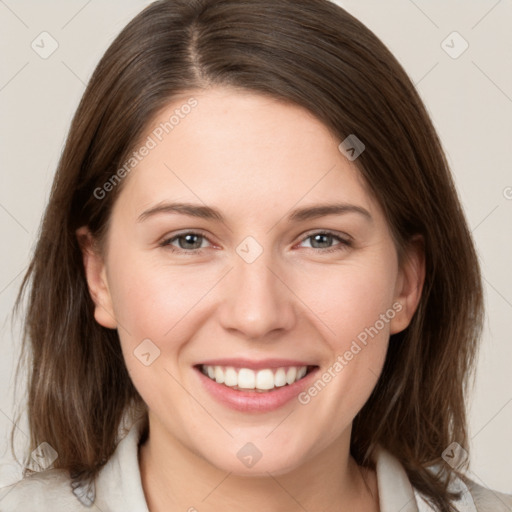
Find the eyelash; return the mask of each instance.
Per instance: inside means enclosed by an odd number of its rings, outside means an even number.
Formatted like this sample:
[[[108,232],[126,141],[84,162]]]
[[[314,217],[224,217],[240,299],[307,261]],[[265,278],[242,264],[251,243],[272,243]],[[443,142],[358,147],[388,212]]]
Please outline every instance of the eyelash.
[[[315,251],[319,251],[323,253],[330,253],[340,251],[352,247],[352,240],[342,237],[334,232],[327,230],[322,230],[309,233],[301,239],[300,243],[301,243],[317,235],[331,236],[340,243],[330,248],[308,248]],[[164,248],[169,249],[172,253],[191,254],[202,254],[202,251],[206,248],[200,248],[188,250],[174,247],[171,243],[187,235],[196,235],[201,237],[204,239],[209,241],[207,236],[199,231],[187,231],[178,234],[170,238],[163,240],[159,245]]]

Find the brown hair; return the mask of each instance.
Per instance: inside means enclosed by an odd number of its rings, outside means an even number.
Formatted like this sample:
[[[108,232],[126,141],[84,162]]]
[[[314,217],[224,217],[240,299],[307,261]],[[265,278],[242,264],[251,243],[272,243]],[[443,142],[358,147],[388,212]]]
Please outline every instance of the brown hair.
[[[217,85],[232,86],[282,99],[308,109],[342,140],[354,133],[367,147],[355,163],[384,210],[399,250],[419,234],[425,242],[426,278],[420,304],[408,329],[391,337],[383,373],[367,403],[355,418],[350,452],[360,465],[372,466],[371,457],[377,444],[387,449],[402,462],[412,483],[443,511],[454,510],[444,480],[426,467],[440,461],[442,452],[454,440],[467,449],[465,400],[475,361],[482,320],[482,290],[477,258],[440,142],[417,92],[402,67],[377,37],[343,9],[326,0],[161,0],[150,5],[131,21],[110,46],[96,68],[75,115],[57,171],[37,245],[17,302],[28,292],[24,348],[30,354],[28,410],[32,449],[45,440],[59,453],[54,466],[93,477],[116,449],[117,426],[130,402],[144,407],[124,365],[117,332],[96,324],[75,230],[85,224],[99,241],[108,229],[109,216],[122,183],[100,200],[93,193],[117,172],[155,115],[177,94]]]

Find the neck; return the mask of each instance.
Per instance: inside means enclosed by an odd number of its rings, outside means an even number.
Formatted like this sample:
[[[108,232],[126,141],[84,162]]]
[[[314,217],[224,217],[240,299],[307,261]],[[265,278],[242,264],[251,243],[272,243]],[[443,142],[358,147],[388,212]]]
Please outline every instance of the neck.
[[[142,484],[150,512],[188,511],[211,512],[222,510],[226,512],[238,512],[244,503],[243,509],[249,512],[259,512],[263,509],[269,512],[302,512],[306,510],[322,510],[326,512],[346,512],[356,510],[367,512],[379,512],[375,472],[359,467],[349,453],[349,444],[344,436],[324,450],[306,461],[303,465],[283,474],[268,473],[264,476],[242,476],[219,469],[191,450],[150,419],[150,432],[146,441],[139,447],[139,461]]]

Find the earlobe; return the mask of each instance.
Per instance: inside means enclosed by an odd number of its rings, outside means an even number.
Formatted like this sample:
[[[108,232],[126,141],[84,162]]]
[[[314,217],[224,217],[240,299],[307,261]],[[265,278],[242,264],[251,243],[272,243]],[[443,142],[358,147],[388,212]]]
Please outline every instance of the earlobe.
[[[410,243],[406,250],[399,273],[395,295],[396,309],[397,313],[390,324],[390,333],[395,334],[402,331],[408,327],[420,301],[422,293],[425,277],[425,254],[423,237],[417,235]]]
[[[112,305],[112,301],[107,279],[105,265],[103,258],[95,246],[94,238],[87,227],[83,226],[76,231],[77,238],[82,254],[83,265],[90,295],[95,305],[95,310],[94,315],[97,322],[104,327],[113,329],[117,328],[117,324]]]

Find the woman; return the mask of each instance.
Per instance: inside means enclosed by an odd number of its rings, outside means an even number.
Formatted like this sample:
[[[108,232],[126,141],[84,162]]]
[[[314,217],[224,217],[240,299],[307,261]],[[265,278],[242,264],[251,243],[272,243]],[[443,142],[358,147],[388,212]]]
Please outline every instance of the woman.
[[[340,8],[324,0],[167,0],[151,4],[124,29],[100,61],[77,110],[57,173],[36,250],[22,289],[29,291],[26,336],[31,358],[28,407],[32,441],[26,476],[0,500],[2,510],[226,510],[511,510],[512,498],[483,488],[467,478],[466,387],[475,361],[482,316],[482,290],[475,251],[440,144],[419,97],[398,62],[370,31]]]

